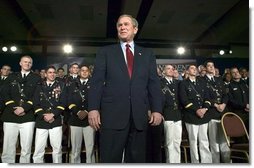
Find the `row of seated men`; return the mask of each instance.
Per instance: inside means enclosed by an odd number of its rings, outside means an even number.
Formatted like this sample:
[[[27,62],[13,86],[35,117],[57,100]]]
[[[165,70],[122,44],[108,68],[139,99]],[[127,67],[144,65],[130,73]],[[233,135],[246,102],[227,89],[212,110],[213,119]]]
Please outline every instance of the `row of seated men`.
[[[20,59],[21,72],[12,74],[6,78],[1,86],[1,97],[3,104],[2,113],[3,129],[4,133],[3,140],[3,149],[1,158],[3,163],[14,163],[15,161],[17,136],[20,135],[21,153],[19,163],[30,163],[31,149],[35,126],[35,147],[32,158],[34,163],[43,163],[46,144],[49,136],[51,146],[53,150],[52,155],[52,159],[53,163],[62,163],[62,124],[67,122],[70,127],[71,151],[70,163],[81,163],[80,155],[82,140],[84,137],[86,152],[86,163],[95,163],[94,150],[95,132],[89,125],[87,119],[87,92],[89,89],[89,78],[90,74],[89,67],[85,65],[72,64],[71,68],[75,75],[69,76],[62,78],[56,77],[56,67],[50,66],[45,69],[45,79],[42,80],[38,75],[31,73],[32,59],[30,56],[25,56]],[[232,82],[226,88],[221,78],[214,76],[214,62],[208,61],[204,64],[207,74],[203,77],[197,77],[197,66],[191,65],[187,68],[188,77],[181,81],[173,79],[174,73],[174,67],[171,65],[165,65],[163,71],[164,76],[161,80],[161,87],[164,104],[163,112],[164,120],[163,124],[164,136],[161,136],[161,128],[151,127],[152,137],[148,137],[147,150],[148,156],[147,162],[161,162],[161,155],[153,151],[161,151],[161,138],[164,137],[165,157],[167,163],[181,163],[181,158],[180,145],[182,138],[183,123],[187,130],[190,147],[191,163],[211,163],[230,162],[230,152],[220,126],[220,119],[223,113],[227,111],[232,111],[241,116],[248,128],[249,96],[248,84],[242,81],[239,72],[237,68],[231,68]],[[160,159],[152,160],[154,156]]]

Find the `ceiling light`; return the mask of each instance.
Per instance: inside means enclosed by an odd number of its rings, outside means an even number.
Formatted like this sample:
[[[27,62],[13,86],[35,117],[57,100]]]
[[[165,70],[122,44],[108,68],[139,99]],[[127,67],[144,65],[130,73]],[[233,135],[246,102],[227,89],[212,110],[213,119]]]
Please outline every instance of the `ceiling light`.
[[[11,46],[10,50],[14,52],[18,49],[17,48],[16,46]]]
[[[177,53],[181,55],[185,53],[185,48],[184,47],[180,47],[177,49]]]
[[[220,55],[224,55],[225,53],[225,51],[224,50],[220,50],[219,53]]]
[[[232,54],[232,50],[229,50],[229,54]]]
[[[2,51],[5,52],[9,51],[8,50],[8,49],[5,45],[3,48],[2,46]]]
[[[63,49],[65,53],[71,53],[73,49],[71,45],[69,44],[65,44],[67,45],[64,45]]]

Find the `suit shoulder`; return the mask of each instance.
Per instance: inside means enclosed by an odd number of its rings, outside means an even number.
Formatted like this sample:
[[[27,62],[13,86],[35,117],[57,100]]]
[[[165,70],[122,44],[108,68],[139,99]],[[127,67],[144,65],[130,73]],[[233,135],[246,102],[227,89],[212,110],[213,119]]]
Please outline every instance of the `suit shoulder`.
[[[107,45],[100,48],[100,50],[104,50],[113,49],[121,46],[119,45],[121,44],[110,44],[112,45]]]

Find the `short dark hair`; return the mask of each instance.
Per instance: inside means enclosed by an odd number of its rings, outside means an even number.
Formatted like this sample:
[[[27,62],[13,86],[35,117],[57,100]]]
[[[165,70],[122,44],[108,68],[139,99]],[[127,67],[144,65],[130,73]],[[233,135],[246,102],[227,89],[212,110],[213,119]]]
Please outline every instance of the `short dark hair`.
[[[50,65],[46,67],[45,69],[46,73],[49,69],[53,69],[56,70],[55,66],[51,65]]]
[[[89,65],[85,64],[80,65],[80,68],[85,67],[87,67],[89,70]]]
[[[186,70],[190,70],[188,69],[192,66],[196,66],[195,67],[197,66],[195,64],[191,64],[187,66]]]
[[[70,68],[71,67],[75,65],[78,65],[76,66],[80,67],[78,63],[74,62],[75,63],[70,64]]]
[[[57,69],[57,71],[62,70],[63,71],[65,70],[61,67]]]
[[[213,63],[213,64],[215,63],[211,60],[206,60],[203,65],[204,65],[206,68],[208,63]]]

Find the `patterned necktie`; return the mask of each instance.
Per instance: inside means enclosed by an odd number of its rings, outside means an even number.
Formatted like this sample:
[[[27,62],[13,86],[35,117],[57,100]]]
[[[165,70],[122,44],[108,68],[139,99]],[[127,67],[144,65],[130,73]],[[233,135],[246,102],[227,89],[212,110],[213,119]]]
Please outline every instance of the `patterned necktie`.
[[[129,77],[131,78],[132,77],[133,63],[133,59],[134,57],[132,51],[130,49],[130,45],[128,44],[126,44],[126,54],[127,62]]]

